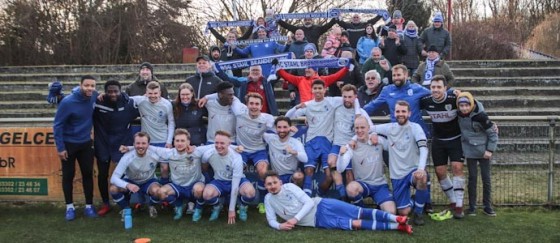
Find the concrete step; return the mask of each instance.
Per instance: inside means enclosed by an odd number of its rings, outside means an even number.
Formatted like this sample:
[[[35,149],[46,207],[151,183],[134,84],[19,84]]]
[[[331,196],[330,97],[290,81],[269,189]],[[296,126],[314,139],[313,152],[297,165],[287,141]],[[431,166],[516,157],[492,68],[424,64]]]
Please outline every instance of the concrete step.
[[[86,75],[91,75],[97,79],[98,81],[102,83],[110,79],[123,80],[135,80],[138,76],[138,72],[110,72],[106,73],[7,73],[0,75],[0,81],[49,81],[58,80],[64,82],[72,82],[79,83],[81,76]],[[194,73],[192,70],[191,72],[185,71],[166,71],[162,72],[157,72],[156,77],[160,80],[179,79],[184,81],[187,77],[193,75]]]
[[[542,107],[537,109],[530,107],[525,107],[503,108],[499,107],[495,108],[489,107],[491,108],[485,107],[486,113],[491,116],[541,116],[560,115],[560,107]],[[284,114],[290,109],[283,107],[279,107],[279,113]]]
[[[522,87],[531,86],[535,87],[550,86],[560,86],[560,75],[555,76],[544,76],[522,77],[475,77],[471,76],[457,77],[452,85],[454,87],[484,87],[482,88],[491,87],[503,87],[506,89],[509,87]]]
[[[447,62],[451,68],[488,68],[511,67],[516,67],[520,68],[529,67],[560,67],[560,60],[532,60],[520,59],[518,60],[475,60],[455,61],[451,61]]]
[[[560,76],[560,69],[557,65],[552,67],[513,67],[485,68],[452,68],[453,76],[460,77],[468,76],[483,77],[516,77],[539,76]]]
[[[537,87],[533,86],[503,87],[468,87],[456,87],[464,92],[471,92],[475,97],[482,96],[508,96],[517,95],[521,96],[530,95],[555,96],[560,95],[560,86],[545,86]]]
[[[44,66],[4,66],[0,67],[0,73],[4,74],[13,73],[84,73],[101,73],[124,72],[130,72],[138,74],[140,64],[123,64],[119,65],[66,65]],[[183,71],[194,72],[196,68],[195,64],[153,64],[154,72],[157,76],[158,72],[182,70]]]

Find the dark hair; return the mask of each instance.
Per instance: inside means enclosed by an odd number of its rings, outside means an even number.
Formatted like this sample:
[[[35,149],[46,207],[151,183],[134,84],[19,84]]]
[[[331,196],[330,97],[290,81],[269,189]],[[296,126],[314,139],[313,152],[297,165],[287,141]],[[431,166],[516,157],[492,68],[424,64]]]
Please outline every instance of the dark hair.
[[[194,88],[188,83],[182,83],[179,87],[176,99],[173,103],[174,107],[173,108],[173,114],[176,120],[177,119],[182,115],[182,114],[184,110],[183,106],[181,102],[180,92],[185,89],[189,89],[192,93],[193,97],[191,102],[187,108],[189,109],[191,108],[196,109],[198,108],[197,104],[197,100],[195,99],[196,93],[195,95]]]
[[[319,79],[315,79],[312,83],[312,87],[315,85],[320,85],[324,87],[326,86],[324,81]]]
[[[151,81],[147,84],[146,88],[147,86],[147,89],[152,90],[156,89],[160,89],[160,85],[159,82],[155,81]]]
[[[104,84],[104,88],[105,92],[107,92],[108,86],[115,85],[113,86],[118,86],[119,90],[121,90],[121,85],[119,81],[115,80],[109,80]]]
[[[397,105],[402,106],[406,106],[408,110],[408,111],[412,111],[410,109],[410,105],[407,101],[403,100],[399,100],[397,101],[395,106]]]
[[[441,75],[435,75],[432,77],[432,81],[443,81],[444,86],[447,86],[448,84],[446,79],[445,76]]]
[[[144,132],[138,132],[134,135],[134,139],[136,139],[138,137],[147,137],[148,141],[149,144],[150,140],[150,137],[148,133]]]
[[[288,117],[283,116],[279,116],[275,119],[274,124],[276,126],[278,122],[283,121],[287,122],[289,125],[290,127],[292,124],[291,119]]]
[[[280,178],[279,173],[274,170],[268,170],[265,174],[264,178],[265,180],[267,179],[265,178],[272,177]]]
[[[379,39],[376,33],[375,27],[371,24],[370,23],[366,24],[366,25],[364,29],[364,36],[368,37],[376,41]],[[367,34],[366,28],[369,26],[372,27],[372,31],[373,30],[371,34]]]
[[[355,86],[351,84],[347,84],[345,85],[341,88],[341,90],[342,92],[347,91],[353,91],[355,95],[356,94],[358,93],[356,86]]]
[[[95,78],[91,75],[85,75],[81,77],[80,85],[81,84],[83,84],[84,80],[89,79],[96,81],[95,80],[97,79]]]
[[[220,92],[224,90],[229,89],[234,87],[232,83],[228,82],[221,82],[217,85],[216,90],[216,92]]]

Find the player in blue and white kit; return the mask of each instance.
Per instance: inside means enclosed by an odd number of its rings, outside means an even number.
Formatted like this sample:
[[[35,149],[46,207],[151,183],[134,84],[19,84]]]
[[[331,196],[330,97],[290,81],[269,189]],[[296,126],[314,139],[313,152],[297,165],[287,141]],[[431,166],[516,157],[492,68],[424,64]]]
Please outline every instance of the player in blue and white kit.
[[[258,207],[260,213],[265,214],[263,199],[266,192],[263,179],[269,164],[266,148],[266,144],[263,139],[263,135],[267,131],[273,130],[274,117],[269,114],[261,112],[264,98],[258,93],[248,93],[245,97],[247,105],[243,104],[240,100],[235,97],[231,108],[236,118],[236,132],[237,136],[236,140],[237,144],[243,147],[243,152],[241,153],[245,166],[252,162],[259,176],[257,183],[258,190],[261,197]],[[209,101],[214,100],[217,96],[214,94],[205,96]]]
[[[365,116],[361,116],[355,119],[354,128],[356,132],[357,140],[353,150],[349,146],[341,147],[340,155],[337,161],[337,169],[340,173],[351,163],[354,176],[356,180],[351,182],[347,186],[347,190],[348,197],[354,205],[363,206],[363,199],[370,196],[382,210],[392,214],[396,213],[395,203],[392,195],[389,189],[387,181],[384,172],[383,150],[387,148],[387,140],[380,136],[377,145],[371,145],[369,142],[369,135],[371,119]]]
[[[425,170],[426,163],[428,152],[426,137],[420,125],[408,120],[411,115],[410,105],[406,102],[401,100],[396,102],[394,115],[397,121],[392,123],[383,124],[375,126],[375,130],[378,134],[386,136],[389,144],[388,148],[389,156],[389,168],[393,191],[398,213],[400,215],[408,215],[411,210],[411,202],[410,187],[416,188],[413,222],[417,225],[423,225],[423,207],[429,197],[429,192],[427,188],[428,175]]]
[[[152,81],[147,84],[146,89],[146,95],[142,96],[131,96],[137,106],[141,117],[141,130],[149,134],[151,140],[150,144],[156,146],[161,147],[172,148],[173,134],[175,127],[175,121],[173,115],[172,105],[170,101],[161,97],[161,91],[160,84],[156,81]],[[166,163],[161,163],[161,183],[165,185],[168,181],[169,175],[169,170]]]
[[[235,141],[236,133],[236,118],[232,110],[231,106],[234,100],[234,93],[233,84],[226,82],[222,82],[217,85],[216,91],[219,99],[209,99],[209,97],[204,97],[199,100],[199,107],[205,107],[208,111],[208,118],[207,141],[208,145],[214,143],[214,137],[216,132],[220,130],[225,131],[230,134],[232,141]]]
[[[312,82],[312,91],[314,96],[314,100],[299,104],[288,111],[285,116],[292,118],[301,116],[305,116],[308,127],[306,137],[305,150],[308,157],[308,161],[305,165],[305,175],[303,189],[310,196],[312,192],[312,178],[319,159],[322,163],[322,167],[325,173],[325,178],[319,187],[319,191],[326,192],[333,181],[327,161],[331,149],[333,137],[334,115],[336,108],[343,105],[343,101],[341,97],[325,97],[326,88],[324,81],[318,79]],[[360,114],[359,109],[359,103],[356,98],[354,108],[356,114]]]
[[[254,199],[255,195],[255,190],[250,181],[246,179],[243,173],[243,162],[241,156],[229,147],[231,143],[231,135],[224,131],[217,131],[214,140],[214,148],[204,153],[202,160],[203,171],[207,170],[209,164],[214,172],[214,179],[204,187],[203,197],[207,204],[214,206],[210,219],[211,222],[217,219],[221,210],[222,206],[219,202],[220,197],[230,195],[230,200],[228,210],[228,224],[234,224],[236,217],[235,207],[238,198],[238,194],[241,195],[239,210],[239,218],[243,221],[247,221],[247,208],[246,204]]]
[[[283,184],[278,174],[274,171],[269,171],[265,178],[265,185],[269,193],[265,196],[266,211],[266,215],[269,226],[278,230],[292,230],[296,225],[330,229],[357,230],[397,230],[411,234],[412,232],[412,226],[408,225],[406,216],[398,216],[374,209],[363,208],[334,199],[316,197],[311,199],[302,189],[291,183]],[[278,215],[286,222],[280,224],[277,220]]]
[[[270,159],[270,164],[272,169],[278,172],[279,176],[283,183],[293,183],[301,187],[303,186],[303,182],[304,176],[302,172],[298,170],[298,162],[306,163],[308,159],[303,145],[299,140],[289,136],[292,124],[290,118],[281,116],[274,121],[276,134],[265,133],[263,136],[265,141],[268,145],[268,151]]]
[[[341,168],[338,172],[334,169],[336,166],[338,156],[341,146],[344,146],[354,135],[354,121],[356,117],[354,105],[355,105],[357,98],[357,89],[354,85],[348,84],[342,87],[341,91],[342,93],[343,105],[336,108],[334,116],[334,124],[333,131],[334,135],[333,144],[328,158],[328,162],[335,185],[336,190],[339,192],[339,196],[342,198],[346,197],[346,193],[341,174],[346,168],[346,182],[348,183],[354,180],[353,171],[351,167],[345,168]],[[366,111],[362,109],[359,109],[360,115],[364,117],[369,117]],[[373,126],[371,119],[367,119],[367,120],[372,128]]]
[[[155,173],[157,162],[162,159],[154,150],[149,148],[150,136],[144,132],[137,132],[134,137],[134,151],[127,152],[121,159],[118,164],[111,177],[111,185],[109,189],[111,195],[115,202],[123,209],[129,208],[129,201],[124,194],[140,192],[142,194],[149,195],[150,199],[150,203],[149,212],[151,217],[157,217],[157,211],[153,205],[159,202],[158,191],[161,186],[157,179]]]

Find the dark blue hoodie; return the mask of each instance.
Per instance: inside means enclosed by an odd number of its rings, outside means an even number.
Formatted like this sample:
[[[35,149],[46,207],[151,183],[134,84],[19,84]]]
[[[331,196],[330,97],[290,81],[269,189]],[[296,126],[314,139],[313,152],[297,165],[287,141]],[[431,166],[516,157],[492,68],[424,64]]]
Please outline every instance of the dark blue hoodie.
[[[92,121],[92,116],[96,100],[98,94],[95,91],[91,97],[86,97],[81,93],[80,89],[73,89],[71,94],[63,99],[59,104],[55,117],[53,127],[55,141],[58,153],[66,150],[64,142],[75,143],[84,143],[91,140]]]

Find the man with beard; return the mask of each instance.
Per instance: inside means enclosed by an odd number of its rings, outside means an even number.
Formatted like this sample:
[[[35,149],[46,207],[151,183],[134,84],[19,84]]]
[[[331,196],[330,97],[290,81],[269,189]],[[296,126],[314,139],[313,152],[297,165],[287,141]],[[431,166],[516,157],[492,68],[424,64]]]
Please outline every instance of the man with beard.
[[[408,120],[411,116],[411,109],[407,101],[397,100],[393,109],[396,122],[388,123],[375,126],[375,132],[380,135],[386,137],[390,146],[388,146],[389,158],[389,169],[398,215],[409,215],[412,206],[411,202],[410,187],[416,188],[413,223],[416,225],[424,225],[423,208],[430,195],[427,187],[428,175],[425,170],[426,162],[428,154],[427,141],[426,137],[420,125]]]
[[[140,65],[139,75],[135,82],[128,85],[125,89],[126,94],[130,96],[144,95],[146,92],[146,87],[149,82],[154,81],[159,82],[155,76],[153,72],[153,66],[150,62],[145,62]],[[164,99],[169,99],[168,92],[165,86],[160,84],[161,88],[161,95]]]
[[[304,25],[300,26],[296,26],[288,23],[282,20],[278,20],[278,24],[289,31],[295,33],[299,29],[303,30],[305,34],[305,37],[309,43],[313,43],[316,46],[318,46],[318,42],[321,35],[328,31],[333,25],[337,23],[337,20],[333,17],[329,22],[322,26],[313,24],[313,18],[304,18]]]
[[[305,151],[308,156],[308,161],[305,165],[304,191],[310,196],[312,192],[312,178],[318,161],[320,161],[325,174],[324,179],[319,187],[319,193],[323,194],[327,191],[333,180],[329,169],[328,160],[329,153],[331,152],[334,133],[334,117],[336,109],[344,104],[342,97],[325,97],[326,89],[325,82],[319,79],[315,79],[312,84],[312,91],[314,99],[308,102],[302,103],[286,112],[286,116],[291,118],[305,116],[307,121],[308,129],[306,135]],[[357,99],[354,99],[354,114],[358,115],[362,114]]]
[[[70,221],[75,220],[75,210],[73,202],[73,185],[75,173],[75,161],[77,160],[81,171],[83,188],[86,204],[84,211],[86,217],[93,218],[98,216],[93,206],[93,162],[94,152],[92,147],[91,132],[93,120],[92,116],[97,94],[95,90],[96,81],[94,77],[87,75],[81,78],[80,84],[79,88],[72,90],[72,93],[61,101],[56,112],[53,125],[54,138],[57,150],[62,166],[62,185],[66,206],[65,220]]]
[[[120,145],[132,145],[132,139],[130,125],[139,115],[138,109],[136,107],[133,100],[128,97],[125,92],[121,92],[121,84],[115,80],[108,80],[104,86],[105,98],[101,101],[96,102],[93,115],[95,157],[97,158],[98,176],[98,185],[103,204],[98,213],[102,217],[111,210],[109,202],[108,183],[109,172],[112,162],[117,164],[123,155],[119,150]]]

